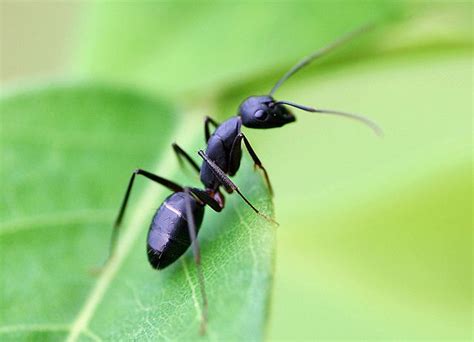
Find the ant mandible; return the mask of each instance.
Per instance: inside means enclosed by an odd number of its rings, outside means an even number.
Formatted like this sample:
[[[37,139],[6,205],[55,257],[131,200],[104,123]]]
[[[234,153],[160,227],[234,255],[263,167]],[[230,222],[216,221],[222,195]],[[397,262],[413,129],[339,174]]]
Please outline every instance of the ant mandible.
[[[136,176],[139,175],[164,186],[173,192],[156,211],[150,226],[147,239],[147,251],[148,259],[152,267],[159,270],[169,266],[182,256],[192,244],[201,292],[203,308],[201,320],[201,335],[206,331],[208,304],[201,264],[200,251],[197,235],[202,223],[206,204],[218,213],[225,207],[224,197],[220,190],[221,185],[229,194],[235,191],[253,211],[267,220],[276,224],[274,220],[261,212],[247,199],[236,185],[230,180],[229,176],[234,176],[239,169],[242,155],[242,140],[256,167],[262,170],[271,195],[273,192],[268,174],[247,138],[241,131],[241,126],[262,129],[280,127],[295,121],[296,117],[284,106],[290,106],[309,112],[343,116],[357,120],[369,126],[376,134],[381,135],[382,131],[375,123],[359,115],[337,111],[311,108],[288,101],[278,101],[273,98],[275,91],[289,78],[306,65],[360,34],[368,30],[368,25],[343,36],[300,61],[279,79],[268,95],[249,97],[240,104],[238,115],[230,118],[220,124],[210,117],[205,118],[204,130],[207,147],[205,152],[201,150],[197,153],[204,160],[201,167],[177,144],[172,145],[175,152],[181,161],[186,160],[199,175],[205,190],[192,187],[184,187],[150,172],[140,169],[134,171],[130,180],[113,229],[110,256],[113,255],[119,230]],[[215,127],[214,134],[210,133],[210,124]]]

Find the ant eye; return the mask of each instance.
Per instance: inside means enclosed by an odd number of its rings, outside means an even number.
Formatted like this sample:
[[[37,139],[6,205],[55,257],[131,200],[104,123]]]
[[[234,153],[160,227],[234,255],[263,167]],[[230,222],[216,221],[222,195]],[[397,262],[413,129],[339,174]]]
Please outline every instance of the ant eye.
[[[257,110],[254,115],[256,119],[261,120],[265,120],[266,116],[267,118],[267,113],[265,111],[261,110]]]

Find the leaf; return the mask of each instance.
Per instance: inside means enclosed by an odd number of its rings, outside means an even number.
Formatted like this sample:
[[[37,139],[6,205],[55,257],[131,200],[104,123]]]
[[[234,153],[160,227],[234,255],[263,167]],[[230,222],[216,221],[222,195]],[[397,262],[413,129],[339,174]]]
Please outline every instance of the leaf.
[[[269,339],[422,339],[469,339],[471,332],[470,316],[472,283],[465,277],[471,273],[470,242],[472,200],[468,190],[473,178],[469,170],[472,153],[471,52],[449,51],[439,55],[424,54],[362,64],[356,67],[344,68],[323,78],[294,81],[285,88],[285,97],[304,104],[316,103],[325,107],[362,113],[377,121],[384,128],[385,136],[380,140],[363,126],[349,120],[298,112],[296,123],[269,134],[251,130],[245,132],[256,146],[272,178],[275,189],[275,209],[281,225],[278,238],[277,274]],[[228,100],[229,108],[237,101],[237,97]]]
[[[112,223],[132,170],[139,166],[180,182],[186,177],[176,172],[178,167],[169,143],[175,139],[184,147],[197,146],[195,130],[202,125],[201,120],[182,119],[168,103],[124,90],[90,84],[50,87],[4,97],[0,103],[2,127],[2,181],[0,241],[1,259],[0,289],[2,301],[0,312],[0,334],[3,339],[61,339],[68,338],[121,340],[134,338],[144,340],[197,337],[200,318],[200,301],[192,255],[189,251],[180,261],[163,271],[157,272],[147,264],[145,249],[146,230],[155,210],[169,191],[139,179],[122,231],[116,259],[95,279],[89,271],[103,262],[107,254]],[[221,214],[207,211],[200,235],[203,267],[209,299],[209,338],[261,339],[263,332],[271,284],[274,237],[274,228],[255,215],[234,196],[228,196],[227,206]],[[261,176],[253,170],[251,163],[244,159],[240,175],[235,180],[257,207],[270,214],[273,209]],[[190,185],[200,186],[198,180],[194,178]]]
[[[301,2],[296,5],[290,2],[266,3],[197,3],[183,2],[163,3],[143,2],[139,3],[99,3],[86,8],[85,23],[76,57],[77,72],[88,77],[128,84],[176,97],[183,102],[183,94],[194,93],[199,98],[212,96],[224,86],[230,87],[261,75],[279,66],[285,69],[307,54],[349,31],[373,21],[381,28],[389,22],[399,20],[406,6],[401,3],[381,2],[346,2],[343,7],[339,3],[323,2]],[[276,82],[276,76],[272,72],[270,82]]]
[[[380,122],[388,134],[383,141],[374,140],[363,128],[339,120],[298,114],[297,124],[272,132],[247,132],[274,180],[280,229],[278,271],[270,339],[299,339],[331,338],[452,339],[470,338],[470,272],[470,199],[468,190],[471,140],[471,57],[468,49],[472,44],[470,5],[423,5],[431,12],[427,19],[411,13],[411,19],[378,38],[377,45],[397,45],[399,54],[385,53],[382,63],[373,57],[385,49],[368,49],[365,62],[348,68],[347,56],[359,55],[350,51],[328,74],[326,65],[309,68],[284,89],[285,98],[364,113]],[[300,5],[272,4],[252,13],[243,5],[223,15],[225,7],[181,10],[190,4],[167,5],[170,11],[161,13],[143,7],[98,9],[86,27],[77,72],[92,78],[115,81],[179,97],[185,108],[217,97],[218,105],[211,111],[222,118],[233,112],[244,95],[263,90],[294,60],[366,20],[368,14],[384,15],[405,6],[369,3],[340,6],[322,2],[312,5],[317,14]],[[41,145],[35,146],[46,130],[39,126],[38,139],[29,143],[39,149],[27,154],[28,148],[11,138],[23,158],[2,152],[2,180],[7,180],[5,216],[18,217],[35,206],[46,211],[6,227],[14,230],[36,224],[51,226],[48,209],[77,203],[77,193],[86,192],[93,198],[88,205],[103,201],[105,211],[86,210],[53,217],[58,223],[73,226],[62,238],[75,240],[63,246],[62,259],[82,261],[81,265],[54,273],[63,260],[42,256],[38,262],[24,250],[36,251],[58,238],[57,233],[44,236],[42,246],[36,246],[36,234],[23,235],[9,248],[9,260],[27,260],[29,264],[18,262],[4,271],[27,280],[39,271],[55,276],[67,274],[72,285],[76,278],[85,280],[80,286],[50,289],[48,283],[18,281],[7,290],[35,289],[35,298],[18,296],[18,307],[10,298],[8,316],[3,312],[5,285],[2,281],[2,319],[25,316],[49,318],[36,310],[37,293],[46,293],[44,302],[56,310],[51,319],[61,323],[35,324],[34,320],[2,330],[10,338],[63,338],[73,319],[53,305],[60,300],[74,306],[75,293],[83,290],[85,298],[94,281],[84,276],[89,266],[102,259],[106,247],[97,241],[108,241],[109,228],[130,169],[160,158],[151,142],[158,138],[154,132],[125,141],[140,139],[140,150],[131,145],[128,155],[113,162],[125,173],[120,177],[108,168],[107,177],[95,182],[98,164],[110,162],[111,148],[83,175],[93,187],[76,189],[64,178],[57,158],[43,157],[51,166],[41,172],[17,173],[31,168],[32,160],[41,167]],[[149,293],[156,294],[155,277],[144,285],[138,275],[130,285],[113,285],[90,324],[94,331],[106,330],[111,338],[122,338],[129,328],[134,337],[165,338],[152,326],[164,318],[158,310],[141,320],[149,297],[139,297],[143,285]],[[141,245],[136,247],[120,277],[147,272]],[[114,317],[129,301],[138,309],[129,312],[124,330]],[[32,141],[28,132],[41,122],[35,122],[15,129],[18,138]],[[28,189],[40,186],[36,175],[46,178],[45,187],[29,200]],[[42,201],[50,188],[62,195],[53,202]],[[111,135],[109,143],[120,151],[127,147]],[[89,239],[68,232],[84,231],[84,226],[91,227]],[[170,129],[180,136],[194,134],[191,130]],[[82,133],[74,144],[89,144]],[[151,132],[166,125],[145,125]],[[189,254],[185,265],[193,279]],[[207,237],[203,228],[202,241],[213,241],[215,236]],[[80,337],[95,338],[87,328]],[[150,324],[150,329],[135,328],[135,324]],[[172,337],[187,337],[187,328]],[[89,154],[80,161],[67,161],[72,165],[89,160]],[[76,153],[60,153],[59,157],[72,158]],[[172,113],[176,111],[153,110],[153,123],[157,112]],[[193,306],[189,300],[186,313],[192,315]],[[171,166],[161,170],[174,176]],[[160,201],[149,210],[150,218]],[[18,201],[12,188],[19,189]],[[406,54],[406,47],[412,47],[411,55]],[[138,159],[138,151],[148,151]],[[96,189],[108,183],[103,192]],[[121,167],[127,159],[131,165]]]

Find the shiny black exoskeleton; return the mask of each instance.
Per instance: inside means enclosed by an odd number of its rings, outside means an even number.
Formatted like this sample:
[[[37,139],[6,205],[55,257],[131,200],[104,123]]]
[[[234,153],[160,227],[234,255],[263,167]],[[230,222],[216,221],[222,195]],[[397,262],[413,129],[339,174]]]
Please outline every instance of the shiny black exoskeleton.
[[[266,95],[262,96],[251,96],[243,101],[239,108],[239,116],[242,120],[243,126],[250,128],[258,128],[263,129],[281,127],[296,120],[296,118],[284,105],[277,102],[272,96]]]
[[[241,131],[242,125],[249,128],[264,129],[280,127],[297,120],[286,106],[294,107],[309,112],[340,115],[361,121],[369,126],[377,133],[381,132],[376,124],[358,115],[329,110],[317,109],[286,101],[278,101],[273,98],[274,93],[282,83],[307,64],[367,29],[364,27],[343,37],[329,45],[317,51],[294,66],[277,82],[268,95],[258,96],[250,96],[241,103],[237,115],[230,118],[220,124],[209,117],[205,117],[205,138],[207,146],[205,151],[197,152],[203,160],[201,168],[184,150],[174,143],[173,148],[180,160],[185,160],[200,174],[200,178],[204,186],[204,190],[188,187],[183,187],[171,181],[144,170],[138,169],[133,172],[113,229],[111,248],[111,256],[117,241],[118,230],[124,214],[136,175],[141,175],[167,188],[173,192],[162,204],[156,212],[150,225],[147,241],[147,253],[150,264],[156,269],[162,269],[172,264],[192,246],[198,273],[203,304],[201,332],[204,332],[207,318],[207,299],[204,286],[204,279],[200,266],[200,251],[197,239],[197,234],[201,226],[206,204],[218,213],[224,208],[225,202],[220,187],[229,193],[236,192],[253,211],[270,221],[275,222],[259,211],[242,193],[229,177],[235,175],[239,169],[242,155],[242,141],[257,167],[263,172],[271,194],[272,190],[267,172],[246,137]],[[211,136],[210,128],[211,123],[215,128]]]
[[[150,264],[157,269],[162,269],[168,266],[177,260],[190,247],[191,243],[186,216],[186,205],[185,201],[189,201],[192,215],[194,219],[196,227],[196,234],[198,233],[204,216],[204,205],[191,195],[185,192],[176,192],[167,197],[163,203],[156,212],[152,220],[148,234],[147,241],[147,253]]]
[[[147,240],[147,253],[149,262],[154,269],[163,269],[172,264],[182,256],[192,244],[195,261],[198,271],[199,280],[203,302],[203,313],[201,331],[204,332],[207,319],[207,297],[205,293],[204,280],[200,266],[200,251],[197,236],[203,220],[206,205],[219,213],[224,207],[224,199],[221,193],[216,189],[207,188],[203,190],[197,188],[183,187],[169,180],[139,168],[133,172],[114,226],[111,245],[111,257],[115,247],[119,228],[124,215],[136,176],[139,175],[164,186],[174,193],[168,196],[157,210],[150,225]],[[219,182],[229,192],[236,191],[249,206],[258,214],[270,221],[275,222],[257,210],[240,191],[238,187],[223,173],[213,161],[209,159],[204,152],[200,151],[203,157],[214,172]],[[187,160],[194,169],[199,172],[199,167],[191,157],[175,143],[173,147],[179,157]]]
[[[277,103],[271,96],[253,96],[248,98],[241,104],[238,116],[231,117],[219,125],[211,118],[207,117],[205,121],[205,133],[207,146],[206,153],[209,158],[226,174],[233,177],[239,169],[242,155],[242,149],[241,142],[243,141],[256,166],[262,170],[266,179],[270,192],[272,192],[271,185],[266,171],[258,157],[246,137],[241,130],[242,125],[251,128],[269,128],[280,127],[296,120],[295,116],[286,108],[282,105]],[[214,172],[205,160],[202,165],[200,174],[201,180],[207,188],[217,191],[221,184]],[[209,125],[211,122],[216,128],[214,133],[210,135]]]

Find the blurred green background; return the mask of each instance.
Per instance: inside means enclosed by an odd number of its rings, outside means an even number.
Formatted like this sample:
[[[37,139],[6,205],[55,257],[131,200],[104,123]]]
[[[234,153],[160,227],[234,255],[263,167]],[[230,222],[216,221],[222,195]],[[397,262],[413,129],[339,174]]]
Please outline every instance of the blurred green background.
[[[184,119],[186,132],[154,130],[154,102],[136,109],[126,94],[117,101],[102,88],[92,90],[93,96],[111,98],[107,112],[81,117],[81,109],[89,105],[78,100],[76,110],[59,119],[58,128],[28,116],[26,100],[11,112],[23,119],[2,116],[1,218],[4,229],[14,230],[46,213],[58,213],[78,203],[92,216],[96,231],[73,235],[84,244],[107,240],[108,227],[129,173],[136,166],[148,168],[161,157],[153,150],[175,141],[189,141],[188,134],[202,140],[201,117],[207,114],[222,120],[236,113],[237,106],[245,96],[267,93],[279,76],[301,57],[362,24],[375,21],[377,29],[313,64],[286,83],[275,96],[313,106],[362,113],[380,123],[386,134],[381,140],[360,124],[339,118],[296,112],[298,122],[278,130],[245,130],[270,174],[275,191],[274,203],[278,227],[273,292],[265,337],[269,340],[395,340],[472,340],[472,107],[473,79],[472,48],[473,6],[471,2],[359,2],[173,3],[17,2],[1,1],[1,77],[3,98],[50,86],[95,83],[133,90],[145,98],[155,99],[167,115],[160,119],[170,123]],[[60,152],[41,156],[41,130],[31,136],[31,127],[43,127],[52,141],[66,135],[71,142],[67,161]],[[98,161],[106,172],[117,173],[116,168],[126,169],[118,179],[96,178]],[[36,240],[27,233],[18,244],[18,259]],[[111,128],[105,118],[123,110],[121,121]],[[85,257],[89,264],[98,264],[100,249]],[[74,127],[87,127],[91,120],[98,121],[92,131],[75,131]],[[40,261],[30,272],[51,272]],[[71,163],[80,167],[78,173],[65,167]],[[30,105],[42,107],[41,99],[32,99]],[[78,180],[88,176],[87,190]],[[9,262],[2,252],[2,267]],[[38,170],[48,178],[37,179]],[[108,132],[122,129],[120,136]]]

